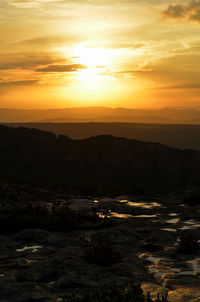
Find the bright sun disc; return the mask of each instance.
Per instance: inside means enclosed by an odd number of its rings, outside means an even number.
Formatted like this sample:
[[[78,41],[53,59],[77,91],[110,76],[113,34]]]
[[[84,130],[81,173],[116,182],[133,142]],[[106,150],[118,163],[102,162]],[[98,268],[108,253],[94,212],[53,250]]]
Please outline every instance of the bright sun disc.
[[[78,57],[78,62],[81,64],[86,65],[88,68],[101,67],[105,66],[104,67],[108,66],[111,61],[110,51],[104,48],[93,48],[79,47],[75,49],[75,56]]]

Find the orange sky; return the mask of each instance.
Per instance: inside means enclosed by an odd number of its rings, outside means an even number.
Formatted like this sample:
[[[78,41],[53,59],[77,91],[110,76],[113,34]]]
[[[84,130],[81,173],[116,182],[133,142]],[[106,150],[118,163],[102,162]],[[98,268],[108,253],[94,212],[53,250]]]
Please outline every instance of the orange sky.
[[[200,107],[200,0],[179,0],[175,1],[165,0],[67,0],[0,0],[0,107],[31,108],[49,108],[85,106],[138,107],[158,107],[175,106]]]

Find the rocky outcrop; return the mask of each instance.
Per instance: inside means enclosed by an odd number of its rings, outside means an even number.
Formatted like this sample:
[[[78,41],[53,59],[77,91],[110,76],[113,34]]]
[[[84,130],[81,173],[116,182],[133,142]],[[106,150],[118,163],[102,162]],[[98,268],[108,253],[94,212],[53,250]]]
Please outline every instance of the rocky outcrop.
[[[77,215],[88,210],[94,205],[99,216],[103,210],[106,217],[104,223],[91,225],[91,228],[74,230],[69,232],[57,232],[39,229],[27,229],[16,233],[0,235],[0,290],[1,294],[0,301],[7,302],[26,302],[31,301],[47,302],[68,301],[72,295],[84,295],[93,288],[123,284],[129,280],[134,280],[141,282],[145,296],[149,290],[153,298],[159,293],[169,292],[169,302],[180,302],[185,301],[189,302],[198,301],[200,294],[199,282],[200,278],[200,250],[195,251],[190,254],[185,254],[179,251],[178,246],[183,234],[195,231],[198,241],[200,237],[199,213],[200,207],[196,205],[195,211],[190,207],[177,202],[169,202],[167,207],[151,195],[151,202],[147,202],[148,196],[143,199],[129,196],[127,200],[121,200],[122,196],[115,199],[106,197],[96,198],[91,197],[86,198],[70,198],[62,201],[61,208],[71,205]],[[83,209],[76,208],[83,199]]]

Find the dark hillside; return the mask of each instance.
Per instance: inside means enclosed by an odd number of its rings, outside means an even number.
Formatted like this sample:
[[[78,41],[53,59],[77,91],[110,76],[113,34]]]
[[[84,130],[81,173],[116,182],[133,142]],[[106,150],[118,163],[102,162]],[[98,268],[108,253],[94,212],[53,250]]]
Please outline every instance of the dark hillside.
[[[4,124],[7,126],[15,127],[19,127],[36,128],[45,131],[53,132],[57,135],[63,134],[68,136],[73,139],[84,139],[92,136],[105,135],[111,135],[119,137],[125,137],[130,139],[134,139],[144,141],[155,142],[167,145],[175,148],[186,149],[188,148],[196,150],[200,150],[200,125],[195,125],[155,124],[133,123],[110,123],[112,122],[106,123],[71,123],[16,123]]]
[[[138,189],[150,192],[169,192],[173,190],[182,190],[199,185],[200,181],[200,152],[191,150],[181,150],[172,148],[156,143],[150,143],[104,135],[81,140],[73,140],[63,135],[58,137],[51,133],[35,129],[19,128],[11,128],[0,125],[0,161],[1,167],[0,176],[2,180],[11,181],[20,181],[48,186],[51,185],[60,186],[81,192],[122,193],[130,193]]]

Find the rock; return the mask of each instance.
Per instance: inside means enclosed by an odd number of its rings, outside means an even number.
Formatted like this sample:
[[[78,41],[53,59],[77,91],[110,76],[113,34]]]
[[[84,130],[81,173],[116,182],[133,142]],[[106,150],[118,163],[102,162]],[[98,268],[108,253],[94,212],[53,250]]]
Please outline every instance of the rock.
[[[15,260],[10,260],[6,261],[2,261],[0,264],[0,268],[12,268],[16,266],[16,264]]]
[[[16,266],[20,268],[23,267],[28,267],[26,266],[30,265],[31,261],[25,258],[20,258],[15,260],[16,262]]]
[[[79,287],[79,283],[77,278],[79,277],[79,273],[74,271],[68,271],[66,274],[59,278],[57,282],[56,283],[57,286],[60,287],[68,288]]]
[[[172,233],[160,229],[166,225],[165,221],[170,213],[179,212],[171,203],[170,209],[161,207],[154,209],[134,208],[111,198],[97,198],[98,202],[94,203],[94,197],[85,196],[84,198],[75,198],[60,202],[61,207],[71,206],[76,211],[87,211],[94,207],[99,209],[105,208],[104,215],[110,211],[135,215],[159,214],[157,218],[145,218],[139,219],[135,217],[128,219],[107,219],[111,224],[105,223],[97,227],[72,231],[68,233],[45,231],[47,230],[33,229],[25,230],[13,235],[0,236],[0,302],[58,302],[65,301],[74,294],[80,295],[85,294],[89,288],[126,282],[129,278],[150,284],[143,287],[145,291],[150,291],[153,298],[158,293],[162,296],[163,289],[161,284],[171,291],[170,302],[185,301],[197,302],[200,295],[196,294],[199,283],[199,278],[193,275],[193,268],[199,265],[198,261],[187,256],[178,254],[175,245],[179,231]],[[93,240],[104,243],[108,242],[122,257],[112,265],[105,267],[90,262],[85,256]],[[40,246],[37,250],[29,247]],[[141,247],[142,241],[147,243]],[[147,249],[149,253],[142,254]],[[196,292],[192,295],[192,288]],[[14,295],[19,295],[15,300]],[[184,276],[180,273],[189,274]]]
[[[170,291],[169,290],[168,297],[169,301],[172,302],[199,302],[200,300],[200,288],[198,282],[196,285],[184,286],[180,286],[174,290]]]
[[[45,230],[39,229],[26,229],[28,230],[24,230],[18,233],[14,236],[14,239],[21,241],[32,242],[30,241],[35,241],[39,242],[43,240],[49,235],[50,235],[50,232]]]
[[[68,201],[69,206],[68,207],[72,210],[79,211],[88,210],[94,207],[95,207],[95,202],[94,204],[91,200],[87,199],[72,199]]]
[[[185,285],[187,286],[193,284],[199,284],[199,278],[195,276],[189,275],[177,275],[173,278],[170,278],[165,280],[164,283],[165,287],[172,288],[177,288],[175,287]],[[200,287],[199,290],[200,292]]]
[[[176,278],[176,274],[172,272],[173,273],[166,273],[162,275],[162,279],[172,279]]]
[[[43,242],[46,244],[54,246],[61,248],[65,247],[66,246],[79,246],[83,245],[83,242],[77,238],[75,238],[72,236],[70,237],[65,234],[66,233],[56,232],[52,232],[45,238],[44,238]]]
[[[109,242],[113,244],[121,244],[127,247],[134,245],[134,247],[139,246],[140,242],[138,240],[134,235],[133,231],[128,227],[125,225],[118,225],[120,226],[115,226],[111,228],[99,231],[97,235],[101,240],[105,240],[105,239]]]
[[[177,281],[176,276],[173,277],[175,278],[171,277],[164,280],[164,287],[167,288],[171,288],[169,289],[174,288],[176,287],[178,282]]]
[[[111,266],[108,270],[110,272],[115,276],[126,277],[124,278],[139,280],[137,281],[142,281],[146,280],[146,272],[144,267],[142,268],[138,267],[132,263],[126,263],[122,262]]]
[[[99,197],[99,202],[102,203],[110,203],[115,202],[118,200],[116,199],[115,199],[107,197],[101,197],[100,199]]]
[[[4,261],[1,262],[0,265],[1,268],[5,268],[20,267],[27,267],[31,262],[31,261],[25,258],[20,258],[16,259],[12,259]]]
[[[57,280],[58,277],[64,273],[63,261],[57,257],[56,256],[48,259],[48,258],[41,261],[39,261],[30,266],[29,271],[27,271],[26,277],[26,281],[31,282],[42,282],[49,283],[49,282]]]
[[[117,200],[127,200],[127,202],[130,198],[131,200],[131,196],[125,195],[119,195],[121,196],[117,196],[116,199]]]
[[[142,242],[142,244],[140,246],[141,248],[147,250],[149,252],[155,252],[159,251],[163,249],[161,245],[150,242],[146,241],[148,242]]]
[[[10,249],[6,247],[3,245],[1,245],[0,250],[0,261],[6,260],[7,259],[16,258],[18,256],[16,251],[12,249]]]
[[[160,242],[161,245],[163,243],[166,244],[170,241],[170,242],[174,240],[176,237],[176,233],[163,231],[163,230],[162,230],[157,229],[153,230],[150,236],[149,240],[155,241],[156,242]]]
[[[0,284],[1,302],[30,302],[28,301],[35,302],[55,302],[56,298],[56,296],[34,283],[30,283],[22,282],[24,283],[8,282],[1,282]]]
[[[142,282],[141,285],[141,287],[145,296],[147,296],[147,293],[150,292],[151,294],[151,298],[157,298],[157,294],[160,294],[160,297],[163,293],[164,295],[167,291],[166,289],[161,286],[161,285],[150,282]],[[169,301],[171,302],[171,300]]]

